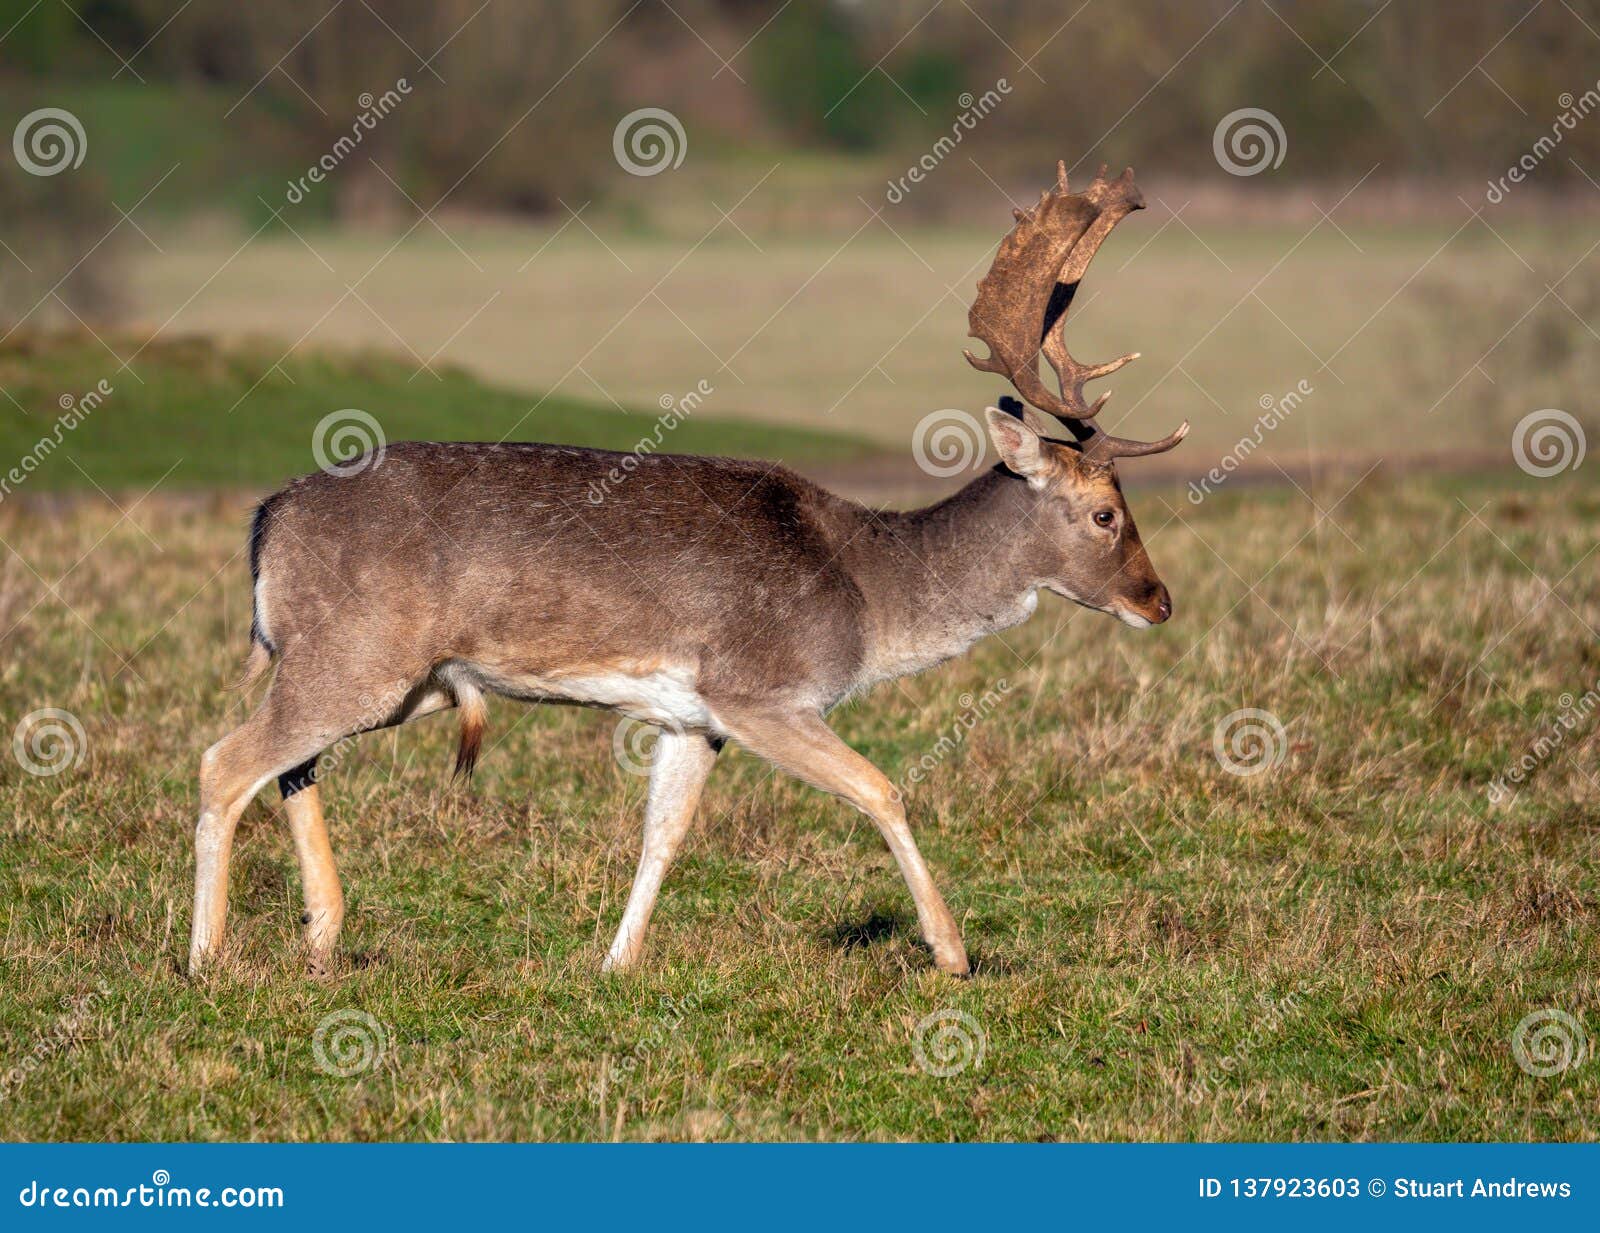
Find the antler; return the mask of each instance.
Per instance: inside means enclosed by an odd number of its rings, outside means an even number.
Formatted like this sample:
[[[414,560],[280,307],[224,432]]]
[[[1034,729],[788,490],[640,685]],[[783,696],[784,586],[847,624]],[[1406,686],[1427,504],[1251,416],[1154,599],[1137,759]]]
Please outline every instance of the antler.
[[[1070,194],[1064,162],[1058,162],[1056,183],[1031,209],[1013,211],[1017,223],[1001,244],[989,273],[978,283],[978,294],[969,312],[969,334],[988,344],[990,356],[981,360],[969,350],[963,353],[974,368],[1005,376],[1029,404],[1065,422],[1088,455],[1102,460],[1159,453],[1172,448],[1188,433],[1187,421],[1169,436],[1154,442],[1140,442],[1110,436],[1091,422],[1111,395],[1104,393],[1090,406],[1083,397],[1085,383],[1116,371],[1139,356],[1132,353],[1098,365],[1082,365],[1069,354],[1062,334],[1066,316],[1083,274],[1105,237],[1125,215],[1145,205],[1130,168],[1114,181],[1104,179],[1104,165],[1084,193]],[[1040,378],[1036,359],[1042,353],[1057,375],[1061,396],[1050,393]]]

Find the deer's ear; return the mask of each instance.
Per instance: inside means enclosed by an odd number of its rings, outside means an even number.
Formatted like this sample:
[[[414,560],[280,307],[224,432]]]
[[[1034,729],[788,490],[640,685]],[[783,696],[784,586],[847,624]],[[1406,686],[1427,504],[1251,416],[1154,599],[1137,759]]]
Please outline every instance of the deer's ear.
[[[1012,471],[1027,478],[1034,486],[1041,486],[1047,477],[1048,464],[1041,438],[1022,420],[1006,412],[990,407],[985,410],[990,437],[1002,462]]]

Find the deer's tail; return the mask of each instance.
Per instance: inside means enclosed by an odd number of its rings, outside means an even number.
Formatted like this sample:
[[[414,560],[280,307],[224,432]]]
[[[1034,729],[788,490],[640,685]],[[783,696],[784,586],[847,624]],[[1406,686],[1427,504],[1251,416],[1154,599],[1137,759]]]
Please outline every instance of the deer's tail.
[[[249,554],[252,584],[252,615],[250,631],[250,649],[242,667],[242,676],[227,688],[234,690],[244,690],[255,684],[268,670],[277,651],[265,628],[261,592],[262,558],[274,509],[284,495],[281,491],[260,502],[253,511],[249,542]]]
[[[473,683],[457,677],[452,683],[461,718],[460,736],[453,778],[471,777],[479,756],[487,720],[487,711],[482,692]]]

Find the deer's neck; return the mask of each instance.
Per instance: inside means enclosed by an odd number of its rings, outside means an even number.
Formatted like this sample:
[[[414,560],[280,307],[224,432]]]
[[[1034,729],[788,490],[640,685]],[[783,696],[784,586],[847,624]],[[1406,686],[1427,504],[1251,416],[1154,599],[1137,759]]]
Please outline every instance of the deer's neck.
[[[1037,582],[1023,560],[1030,494],[1025,484],[997,470],[984,475],[947,500],[921,510],[872,514],[849,548],[849,566],[866,600],[866,654],[860,686],[913,673],[963,653],[981,638],[1023,622],[1035,610]]]

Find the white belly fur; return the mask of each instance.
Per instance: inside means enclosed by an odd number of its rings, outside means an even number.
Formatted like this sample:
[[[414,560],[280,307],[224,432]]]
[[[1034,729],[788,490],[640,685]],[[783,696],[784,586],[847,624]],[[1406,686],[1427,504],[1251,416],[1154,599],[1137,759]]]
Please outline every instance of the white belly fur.
[[[671,667],[636,673],[618,670],[587,673],[513,674],[489,672],[474,666],[471,670],[488,690],[533,701],[558,701],[611,708],[645,722],[687,729],[712,727],[711,711],[694,687],[693,675],[685,668]]]

